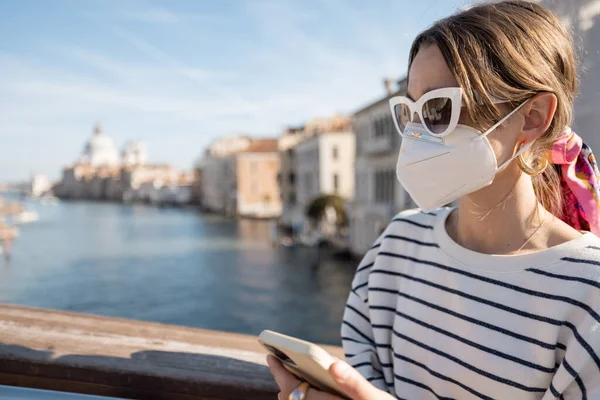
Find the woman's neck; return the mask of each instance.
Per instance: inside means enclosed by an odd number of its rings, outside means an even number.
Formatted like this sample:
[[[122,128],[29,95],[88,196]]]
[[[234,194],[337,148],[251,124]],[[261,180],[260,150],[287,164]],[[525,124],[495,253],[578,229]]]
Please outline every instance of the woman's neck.
[[[548,231],[544,228],[553,224],[555,218],[540,205],[536,198],[530,177],[514,168],[508,169],[490,186],[464,197],[460,200],[458,209],[451,214],[446,223],[446,228],[452,239],[464,247],[477,252],[489,254],[516,254],[526,251],[540,250],[548,247]]]

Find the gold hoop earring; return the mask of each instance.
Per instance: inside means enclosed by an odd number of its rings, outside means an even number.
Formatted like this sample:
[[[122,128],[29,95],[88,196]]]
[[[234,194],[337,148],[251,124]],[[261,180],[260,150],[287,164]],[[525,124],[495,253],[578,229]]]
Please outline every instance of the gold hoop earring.
[[[549,164],[548,159],[544,158],[542,163],[536,168],[534,168],[528,165],[523,158],[523,154],[520,154],[517,158],[517,163],[520,169],[528,175],[533,177],[537,176],[541,174],[545,171]],[[523,143],[521,143],[518,150],[522,149]]]

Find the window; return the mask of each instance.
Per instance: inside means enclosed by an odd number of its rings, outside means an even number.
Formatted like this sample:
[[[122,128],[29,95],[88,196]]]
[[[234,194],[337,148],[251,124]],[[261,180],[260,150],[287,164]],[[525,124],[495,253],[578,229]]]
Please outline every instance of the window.
[[[310,173],[306,173],[304,177],[305,189],[305,190],[308,195],[312,195],[312,182],[311,175]]]
[[[250,169],[253,174],[257,172],[257,162],[255,161],[251,161],[250,165]]]
[[[338,148],[337,146],[333,146],[332,152],[332,156],[333,160],[337,160],[338,158]]]
[[[386,118],[386,136],[393,138],[395,134],[397,134],[392,117],[391,115],[387,117]]]
[[[338,174],[333,174],[333,182],[334,192],[337,193],[338,193],[339,187],[339,178]]]
[[[375,125],[375,136],[376,138],[380,138],[385,137],[388,133],[388,117],[386,116],[384,117],[380,117],[376,120]]]
[[[256,181],[254,180],[252,180],[251,185],[251,190],[252,194],[256,195],[258,192],[258,186]]]
[[[378,119],[376,119],[374,123],[374,136],[375,138],[379,137],[380,133],[380,120]]]
[[[292,205],[296,204],[296,196],[295,192],[290,192],[288,198],[288,203]]]
[[[289,175],[289,183],[293,185],[294,183],[295,185],[295,173],[293,172],[292,171]]]
[[[393,204],[395,201],[395,184],[396,180],[395,175],[395,171],[391,170],[387,170],[383,171],[375,171],[375,202],[380,203]]]
[[[393,120],[391,115],[385,115],[387,116],[377,118],[374,123],[374,137],[377,138],[388,137],[392,137],[396,134],[396,130],[394,125]]]

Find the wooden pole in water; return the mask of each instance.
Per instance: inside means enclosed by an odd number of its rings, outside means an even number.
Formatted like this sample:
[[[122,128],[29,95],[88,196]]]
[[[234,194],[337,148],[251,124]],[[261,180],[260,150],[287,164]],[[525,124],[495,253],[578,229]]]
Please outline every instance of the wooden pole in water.
[[[10,259],[12,252],[12,243],[16,236],[16,229],[12,227],[8,226],[2,222],[0,222],[0,240],[3,245],[4,254],[6,259]]]

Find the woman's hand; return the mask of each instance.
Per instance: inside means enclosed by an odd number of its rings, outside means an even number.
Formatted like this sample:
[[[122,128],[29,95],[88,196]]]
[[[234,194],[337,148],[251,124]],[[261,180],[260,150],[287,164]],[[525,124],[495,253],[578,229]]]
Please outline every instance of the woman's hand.
[[[337,361],[330,367],[329,372],[340,388],[347,396],[353,400],[390,400],[395,399],[391,395],[376,388],[363,377],[358,372],[343,361]],[[272,373],[281,391],[278,396],[278,400],[287,400],[290,393],[302,383],[283,366],[281,362],[270,354],[267,358],[267,362]],[[305,400],[342,400],[341,398],[312,388],[310,388],[307,393]]]

